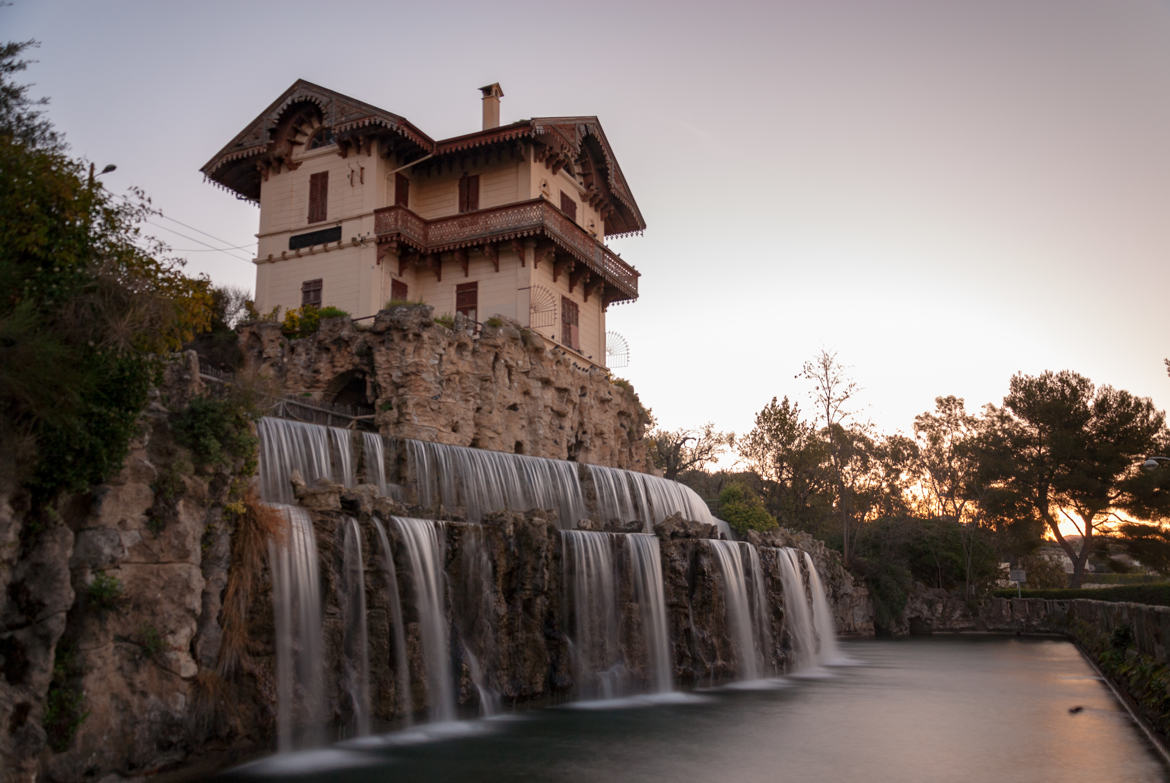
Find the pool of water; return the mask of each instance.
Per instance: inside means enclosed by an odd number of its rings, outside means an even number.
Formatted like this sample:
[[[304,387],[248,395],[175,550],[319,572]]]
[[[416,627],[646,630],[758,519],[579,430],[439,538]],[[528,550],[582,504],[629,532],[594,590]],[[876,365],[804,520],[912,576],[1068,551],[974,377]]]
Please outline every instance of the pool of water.
[[[981,637],[849,642],[841,646],[857,665],[830,669],[821,674],[654,699],[542,709],[489,720],[433,726],[369,738],[316,751],[272,757],[225,773],[220,780],[443,781],[557,781],[561,782],[714,781],[741,783],[797,781],[999,783],[1105,781],[1170,781],[1170,770],[1072,644],[1057,640]]]

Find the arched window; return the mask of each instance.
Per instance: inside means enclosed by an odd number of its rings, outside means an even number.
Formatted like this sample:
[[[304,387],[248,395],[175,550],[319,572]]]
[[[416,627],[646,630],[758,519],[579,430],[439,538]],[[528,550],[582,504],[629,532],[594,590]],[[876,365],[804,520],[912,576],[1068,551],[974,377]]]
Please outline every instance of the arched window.
[[[330,128],[322,126],[316,130],[310,138],[306,146],[307,151],[335,144],[335,139],[332,131]]]

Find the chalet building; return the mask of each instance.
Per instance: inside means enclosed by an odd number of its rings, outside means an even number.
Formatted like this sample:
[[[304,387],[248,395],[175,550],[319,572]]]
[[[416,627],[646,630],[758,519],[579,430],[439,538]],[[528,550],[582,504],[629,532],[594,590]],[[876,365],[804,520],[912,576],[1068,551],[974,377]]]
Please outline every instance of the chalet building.
[[[637,298],[639,273],[604,245],[603,239],[642,231],[646,225],[596,116],[534,118],[499,126],[500,85],[482,87],[483,127],[481,131],[436,141],[402,117],[300,79],[201,168],[207,179],[260,207],[256,299],[259,312],[282,311],[308,304],[339,307],[357,318],[371,316],[392,300],[422,301],[433,306],[436,315],[460,313],[479,323],[496,314],[513,319],[594,364],[604,364],[607,307]]]

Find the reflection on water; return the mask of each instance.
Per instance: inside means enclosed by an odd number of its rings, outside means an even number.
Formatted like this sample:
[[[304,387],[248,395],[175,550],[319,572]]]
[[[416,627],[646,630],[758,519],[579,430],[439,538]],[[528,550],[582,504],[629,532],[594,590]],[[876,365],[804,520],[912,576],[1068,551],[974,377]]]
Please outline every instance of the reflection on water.
[[[484,731],[450,739],[349,745],[331,768],[320,754],[301,767],[294,758],[278,757],[229,772],[222,780],[275,779],[357,781],[562,781],[568,783],[602,781],[767,781],[901,783],[924,781],[1019,783],[1102,781],[1150,782],[1167,780],[1167,770],[1073,646],[1064,641],[993,638],[851,642],[842,650],[860,665],[833,669],[831,678],[792,680],[788,688],[712,690],[699,699],[590,710],[549,709],[524,713],[521,720],[484,722]]]

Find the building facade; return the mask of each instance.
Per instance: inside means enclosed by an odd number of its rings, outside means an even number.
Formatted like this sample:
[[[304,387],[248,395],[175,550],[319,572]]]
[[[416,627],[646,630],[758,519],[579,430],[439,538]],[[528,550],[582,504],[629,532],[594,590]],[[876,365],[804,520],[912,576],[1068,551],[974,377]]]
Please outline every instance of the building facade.
[[[260,207],[255,305],[260,312],[285,311],[307,304],[339,307],[357,319],[372,315],[392,301],[423,301],[439,315],[460,313],[478,323],[497,315],[519,322],[590,363],[604,365],[607,307],[637,299],[639,273],[605,246],[603,239],[643,231],[644,221],[597,117],[542,117],[499,126],[499,84],[482,87],[484,123],[480,132],[435,141],[402,117],[300,79],[201,168],[207,179]]]

